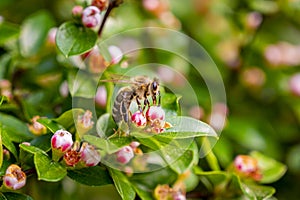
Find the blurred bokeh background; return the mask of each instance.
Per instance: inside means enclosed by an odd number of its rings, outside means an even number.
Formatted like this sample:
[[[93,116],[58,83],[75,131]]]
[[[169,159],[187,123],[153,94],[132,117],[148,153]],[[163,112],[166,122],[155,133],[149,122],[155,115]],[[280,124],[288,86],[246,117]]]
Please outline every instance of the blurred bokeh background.
[[[211,124],[217,129],[222,129],[217,122],[209,121],[211,115],[218,114],[228,116],[222,135],[214,150],[222,167],[227,167],[237,154],[246,154],[253,150],[258,150],[288,165],[288,170],[284,177],[272,185],[276,188],[277,192],[275,196],[279,199],[295,200],[300,198],[300,64],[300,0],[188,0],[184,1],[174,0],[124,0],[123,4],[114,10],[104,32],[104,36],[132,28],[151,26],[165,27],[183,32],[203,46],[215,62],[222,75],[226,90],[227,98],[227,105],[220,104],[209,106],[209,97],[202,96],[198,105],[189,108],[184,112]],[[38,109],[40,113],[49,114],[49,110],[42,105],[49,104],[52,109],[57,104],[63,102],[63,110],[70,106],[70,99],[56,99],[53,94],[58,92],[64,78],[64,71],[59,69],[61,63],[57,62],[53,52],[42,52],[43,59],[31,58],[30,63],[40,67],[27,73],[28,63],[20,58],[14,65],[22,69],[18,72],[28,76],[40,75],[40,80],[22,78],[13,83],[22,85],[12,87],[35,88],[34,98],[27,101],[42,106]],[[22,24],[25,18],[41,10],[47,10],[51,15],[57,27],[63,22],[72,18],[71,13],[72,7],[76,4],[76,0],[0,0],[0,19],[18,25]],[[7,59],[4,55],[10,50],[5,47],[0,47],[0,79],[7,79],[11,78],[5,70]],[[182,73],[196,87],[203,87],[193,75],[193,71],[187,67],[177,64],[176,69]],[[73,187],[78,187],[85,191],[81,186],[69,184],[68,180],[63,183],[68,196],[73,198],[71,193],[76,193],[79,200],[81,190]],[[180,84],[176,76],[169,76],[169,82]],[[95,188],[89,194],[99,193],[104,194],[103,189]],[[174,64],[174,59],[167,57],[165,63]],[[112,187],[104,190],[115,192]],[[45,76],[51,85],[45,83]],[[160,73],[173,73],[164,70]],[[141,59],[147,59],[147,53]]]

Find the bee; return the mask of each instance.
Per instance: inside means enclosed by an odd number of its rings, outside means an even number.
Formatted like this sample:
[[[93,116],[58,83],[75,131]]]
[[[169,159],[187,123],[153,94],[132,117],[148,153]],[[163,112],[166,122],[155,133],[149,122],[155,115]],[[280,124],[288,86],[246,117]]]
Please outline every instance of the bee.
[[[136,101],[139,111],[142,113],[147,105],[149,107],[150,103],[148,98],[152,98],[153,105],[160,105],[161,98],[160,94],[159,85],[159,79],[156,78],[152,79],[146,76],[136,76],[126,80],[122,79],[118,80],[112,80],[113,82],[124,83],[128,83],[130,86],[125,86],[120,89],[117,94],[113,106],[112,111],[112,115],[113,119],[119,127],[124,130],[128,130],[130,119],[131,114],[129,109],[132,102]]]

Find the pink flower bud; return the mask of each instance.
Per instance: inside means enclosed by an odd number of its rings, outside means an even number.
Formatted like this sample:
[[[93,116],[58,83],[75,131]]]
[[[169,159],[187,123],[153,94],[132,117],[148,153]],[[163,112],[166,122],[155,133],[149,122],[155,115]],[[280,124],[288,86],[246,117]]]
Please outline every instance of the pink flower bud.
[[[73,17],[78,18],[76,17],[81,17],[82,16],[83,8],[82,6],[78,5],[77,5],[73,7],[72,12]]]
[[[110,54],[112,59],[111,62],[112,64],[116,64],[120,62],[121,61],[123,57],[123,53],[119,47],[115,46],[111,45],[113,46],[109,46],[108,49],[108,50]]]
[[[122,164],[126,164],[134,157],[134,153],[132,148],[129,146],[125,146],[116,153],[117,159],[117,161],[121,163]]]
[[[51,28],[48,32],[47,39],[47,43],[52,46],[55,46],[56,44],[55,37],[56,39],[56,35],[58,28],[56,27]]]
[[[12,164],[7,168],[6,173],[3,178],[3,183],[7,188],[15,190],[22,188],[26,183],[26,175],[21,169],[18,165]]]
[[[238,171],[245,173],[251,173],[257,170],[257,161],[253,158],[249,156],[244,155],[240,155],[236,157],[234,161],[234,165]]]
[[[83,143],[83,144],[80,151],[81,156],[81,160],[86,164],[84,165],[91,167],[91,166],[95,166],[100,162],[101,158],[100,154],[99,153],[94,147],[95,146],[90,145],[87,143]]]
[[[252,178],[255,180],[260,180],[262,176],[258,167],[258,165],[257,160],[249,156],[245,155],[240,155],[236,157],[234,161],[234,166],[237,172],[243,176]]]
[[[75,166],[80,160],[80,154],[77,150],[73,149],[68,150],[66,153],[65,153],[63,158],[65,162],[68,166]]]
[[[51,145],[53,149],[58,149],[62,152],[65,152],[72,148],[72,144],[73,146],[72,134],[67,131],[61,130],[59,130],[55,132],[51,139]]]
[[[165,118],[165,111],[159,106],[152,106],[147,110],[146,115],[147,119],[150,121],[157,120],[155,119],[164,120]]]
[[[289,87],[291,92],[295,95],[300,97],[300,73],[298,73],[294,75],[290,78],[289,83]]]
[[[95,100],[96,104],[97,104],[102,107],[105,107],[106,106],[107,98],[107,92],[105,87],[103,86],[99,86],[96,93],[95,98]]]
[[[83,25],[89,28],[93,28],[99,26],[101,21],[101,19],[100,10],[95,6],[90,6],[86,8],[85,8],[82,13],[82,21]]]
[[[139,111],[136,112],[132,115],[131,120],[134,124],[138,126],[138,127],[145,126],[147,122],[146,118],[143,113],[142,113]]]

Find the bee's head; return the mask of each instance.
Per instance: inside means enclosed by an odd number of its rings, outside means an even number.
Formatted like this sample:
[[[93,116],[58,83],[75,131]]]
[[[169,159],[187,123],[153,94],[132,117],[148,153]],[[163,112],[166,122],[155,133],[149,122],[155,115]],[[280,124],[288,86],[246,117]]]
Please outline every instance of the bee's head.
[[[155,77],[151,85],[151,89],[154,94],[158,94],[157,93],[159,90],[159,80],[156,78]]]

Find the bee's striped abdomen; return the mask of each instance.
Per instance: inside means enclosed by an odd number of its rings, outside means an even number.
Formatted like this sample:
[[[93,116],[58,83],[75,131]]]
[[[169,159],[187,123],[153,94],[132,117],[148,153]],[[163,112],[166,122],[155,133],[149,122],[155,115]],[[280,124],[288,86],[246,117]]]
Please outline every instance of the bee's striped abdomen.
[[[123,121],[127,123],[129,122],[129,108],[132,100],[134,96],[133,95],[134,92],[133,91],[131,87],[124,87],[122,88],[121,88],[116,97],[116,99],[114,102],[112,113],[113,118],[116,123],[118,124]]]

